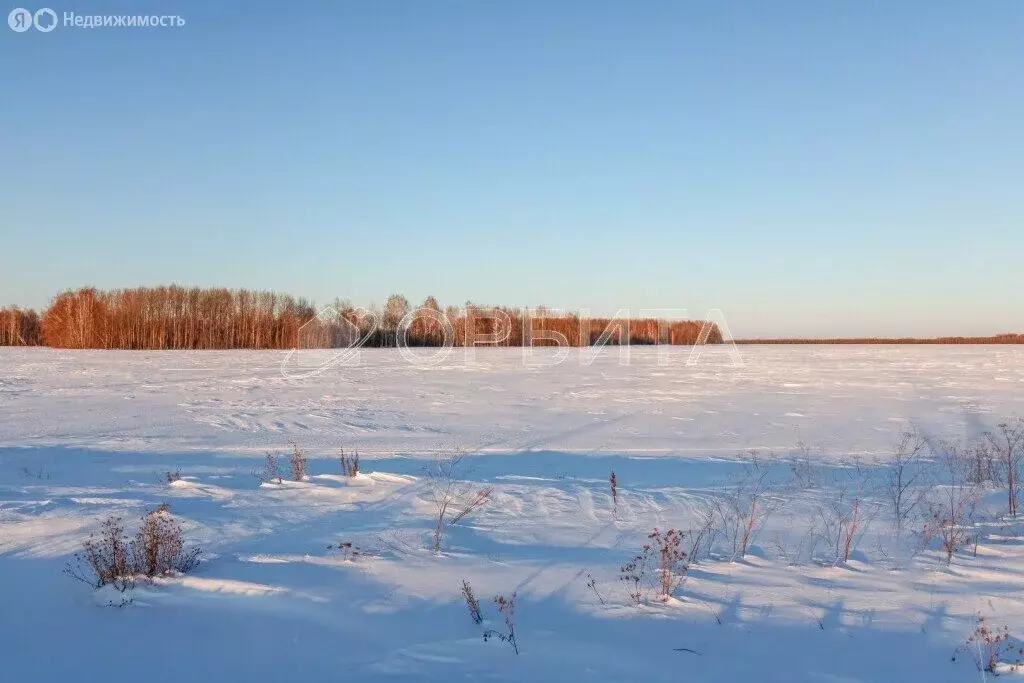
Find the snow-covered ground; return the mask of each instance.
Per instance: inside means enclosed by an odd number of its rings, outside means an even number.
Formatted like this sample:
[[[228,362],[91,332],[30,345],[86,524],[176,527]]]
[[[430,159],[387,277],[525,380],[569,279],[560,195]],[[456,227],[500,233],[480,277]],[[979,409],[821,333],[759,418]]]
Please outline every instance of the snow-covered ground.
[[[1013,414],[1024,415],[1024,348],[977,346],[740,346],[743,363],[737,367],[723,349],[710,349],[691,367],[683,350],[633,349],[627,366],[611,349],[584,365],[575,350],[560,366],[540,366],[550,352],[524,363],[522,350],[480,350],[468,361],[457,348],[441,365],[412,365],[393,350],[365,350],[356,366],[335,366],[302,380],[281,374],[283,354],[271,352],[81,352],[0,348],[0,630],[2,680],[66,680],[70,675],[124,681],[351,679],[356,680],[974,681],[980,676],[969,652],[956,652],[974,628],[975,614],[1024,636],[1024,541],[1017,526],[998,517],[1005,496],[994,488],[983,500],[979,549],[965,549],[947,567],[934,546],[917,551],[909,531],[898,538],[881,489],[885,461],[908,424],[933,437],[975,438]],[[745,559],[732,561],[724,537],[695,563],[672,601],[632,605],[619,574],[655,527],[695,530],[710,502],[727,498],[744,476],[749,449],[778,454],[767,470],[771,510]],[[192,574],[137,585],[124,609],[106,606],[122,598],[71,580],[60,571],[86,538],[112,513],[132,521],[163,501],[183,523],[188,541],[203,548],[203,564]],[[440,553],[431,552],[432,490],[423,468],[460,446],[468,452],[461,475],[475,486],[493,486],[490,504],[449,528]],[[837,562],[822,538],[827,506],[849,494],[853,480],[865,481],[863,528],[849,562]],[[500,641],[484,642],[458,593],[463,579],[472,583],[492,627],[503,626],[489,597],[517,591],[516,628],[521,655]],[[310,454],[307,481],[260,484],[255,476],[268,450],[285,456],[293,441]],[[338,448],[361,451],[363,474],[353,480],[339,475]],[[362,550],[353,561],[327,546],[350,541]],[[620,491],[614,513],[607,476],[615,470]],[[793,477],[793,458],[810,458],[809,466]],[[185,478],[168,485],[165,472],[177,470]]]

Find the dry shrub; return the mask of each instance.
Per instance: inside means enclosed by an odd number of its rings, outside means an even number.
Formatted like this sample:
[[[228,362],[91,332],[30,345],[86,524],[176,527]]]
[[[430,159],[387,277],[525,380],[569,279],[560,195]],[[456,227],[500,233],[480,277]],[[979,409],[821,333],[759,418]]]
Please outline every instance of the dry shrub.
[[[486,643],[493,637],[512,646],[516,654],[519,654],[515,630],[515,606],[517,595],[514,591],[508,598],[501,594],[494,597],[493,601],[504,620],[505,626],[505,631],[487,628],[483,632],[483,638]],[[471,618],[475,625],[480,625],[485,621],[479,604],[468,581],[463,579],[460,591],[468,609]]]
[[[504,632],[493,629],[489,629],[485,630],[483,635],[485,642],[492,637],[496,637],[500,640],[507,643],[513,647],[515,654],[519,655],[518,644],[516,639],[514,617],[515,619],[515,606],[517,593],[513,592],[508,598],[500,594],[494,597],[493,600],[504,620],[506,628]]]
[[[663,601],[667,601],[685,580],[688,569],[687,555],[682,549],[683,533],[674,529],[670,529],[662,534],[656,527],[648,537],[654,547],[658,573],[660,597]]]
[[[684,533],[674,529],[663,532],[656,528],[648,536],[649,543],[643,545],[640,552],[620,568],[620,579],[626,587],[627,595],[634,604],[641,605],[649,601],[649,592],[652,588],[657,590],[657,598],[666,602],[684,582],[689,568],[689,558],[683,547]],[[651,580],[651,571],[656,578]]]
[[[185,551],[181,526],[170,514],[167,504],[162,504],[143,517],[135,538],[131,545],[133,568],[136,574],[141,574],[149,577],[162,576],[178,573],[186,574],[198,565],[200,549],[195,547]]]
[[[351,478],[356,477],[359,473],[359,455],[358,450],[355,450],[354,455],[351,457],[346,456],[344,449],[342,447],[340,457],[340,463],[342,474],[347,477]]]
[[[23,466],[19,471],[20,476],[42,480],[49,480],[51,477],[50,473],[46,469],[41,467],[34,471],[25,466]]]
[[[618,503],[618,492],[617,477],[615,472],[611,471],[609,478],[610,491],[613,505],[613,519],[617,519]]]
[[[462,581],[461,592],[473,622],[478,625],[482,623],[483,619],[479,603],[473,592],[470,584],[464,578]]]
[[[647,585],[647,571],[651,563],[652,550],[650,544],[645,544],[640,553],[636,555],[628,562],[622,565],[620,569],[620,580],[625,586],[628,598],[637,605],[643,604]]]
[[[96,588],[111,585],[122,591],[132,588],[138,576],[152,577],[188,573],[199,564],[200,548],[185,550],[181,526],[170,514],[167,504],[162,504],[143,516],[134,540],[128,541],[121,518],[113,516],[104,521],[99,532],[90,536],[83,547],[65,567],[63,572]]]
[[[73,563],[69,562],[65,567],[64,573],[98,588],[112,583],[122,591],[133,586],[131,580],[134,573],[132,566],[128,543],[125,537],[123,522],[120,517],[113,516],[104,521],[99,532],[91,535],[83,545],[82,550],[74,555]]]
[[[1024,648],[1011,645],[1008,626],[996,627],[990,627],[983,615],[977,614],[975,629],[962,646],[956,652],[970,652],[979,670],[996,675],[1000,672],[997,669],[1001,658],[1012,658],[1016,661],[1006,663],[1009,671],[1017,671],[1021,666],[1021,660],[1024,656]]]
[[[433,466],[426,468],[426,478],[429,498],[433,505],[435,526],[433,536],[432,548],[434,552],[439,552],[447,526],[455,523],[486,505],[493,491],[493,487],[488,486],[478,487],[459,480],[462,464],[465,457],[465,451],[457,449],[437,455]]]
[[[596,579],[589,573],[587,573],[587,580],[586,586],[592,590],[602,606],[607,604],[600,592],[598,588]]]
[[[300,449],[296,443],[293,443],[291,452],[289,456],[289,461],[291,469],[292,479],[298,482],[304,481],[306,477],[307,457],[304,451]]]
[[[274,483],[281,484],[283,479],[277,457],[272,453],[267,452],[262,470],[253,472],[253,475],[262,483]]]
[[[351,542],[340,542],[335,545],[329,545],[327,549],[336,549],[341,553],[343,561],[349,562],[353,561],[362,554],[362,550]]]

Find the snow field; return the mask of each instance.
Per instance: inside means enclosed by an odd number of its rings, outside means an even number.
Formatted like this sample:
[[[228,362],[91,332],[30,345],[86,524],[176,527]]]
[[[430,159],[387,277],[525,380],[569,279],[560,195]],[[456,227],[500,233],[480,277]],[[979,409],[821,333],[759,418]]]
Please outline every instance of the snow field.
[[[106,670],[113,679],[286,680],[314,676],[345,676],[359,680],[592,680],[967,681],[979,675],[966,652],[949,661],[973,629],[977,612],[1018,636],[1024,628],[1024,546],[1020,526],[999,518],[1004,495],[990,490],[978,515],[986,532],[976,554],[961,551],[948,569],[935,546],[918,550],[909,534],[899,540],[876,486],[866,498],[866,524],[849,562],[836,563],[814,531],[825,504],[838,498],[854,455],[876,483],[901,429],[912,423],[932,435],[975,437],[1003,417],[1024,412],[1024,352],[1008,347],[765,347],[743,349],[745,364],[737,368],[711,358],[705,367],[664,367],[637,351],[628,368],[609,355],[590,366],[522,367],[519,351],[478,352],[474,365],[415,369],[382,352],[367,353],[361,365],[299,382],[280,377],[275,353],[81,353],[0,349],[0,574],[7,588],[0,628],[11,679],[54,680]],[[731,562],[725,538],[695,563],[674,601],[632,605],[619,578],[621,565],[637,553],[653,527],[695,530],[709,501],[725,497],[742,475],[744,451],[777,452],[771,475],[773,508],[745,558]],[[204,562],[194,574],[138,585],[127,608],[108,608],[109,590],[94,592],[60,574],[69,557],[109,514],[133,520],[163,501],[183,524],[188,542],[203,546]],[[462,476],[493,489],[489,505],[449,529],[441,553],[430,552],[433,507],[423,465],[455,445],[469,449]],[[458,595],[462,578],[470,581],[492,626],[501,624],[489,597],[517,591],[518,658],[501,642],[484,643]],[[306,482],[261,483],[253,476],[268,449],[285,456],[293,439],[311,455]],[[792,459],[810,453],[822,484],[806,487],[792,482]],[[353,481],[339,474],[338,446],[361,449],[363,473]],[[362,551],[352,560],[327,546],[350,541]],[[616,515],[606,479],[614,469],[620,485]],[[164,473],[175,470],[185,478],[168,485]]]

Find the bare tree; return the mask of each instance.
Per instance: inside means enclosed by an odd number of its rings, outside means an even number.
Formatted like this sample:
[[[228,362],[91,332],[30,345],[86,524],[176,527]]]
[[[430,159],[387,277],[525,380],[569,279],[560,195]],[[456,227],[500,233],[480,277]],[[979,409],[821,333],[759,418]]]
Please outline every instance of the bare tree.
[[[971,466],[973,444],[966,445],[954,442],[946,442],[933,447],[937,456],[937,465],[942,481],[935,487],[929,505],[931,519],[926,535],[934,535],[938,537],[948,565],[959,548],[970,540],[977,505],[982,493],[982,486],[973,480]]]
[[[741,559],[746,555],[751,544],[761,527],[774,510],[776,503],[769,495],[772,487],[769,479],[772,457],[762,458],[756,451],[752,451],[741,472],[737,477],[734,484],[724,496],[719,509],[726,536],[731,545],[732,560]]]
[[[444,344],[445,327],[444,318],[440,305],[435,297],[428,295],[421,305],[410,324],[405,337],[406,343],[411,346],[440,346]],[[452,323],[449,319],[448,324]]]
[[[690,562],[699,562],[701,558],[710,554],[721,531],[721,502],[714,498],[706,498],[698,501],[695,505],[694,512],[697,518],[697,526],[688,532],[689,542],[688,558]]]
[[[1021,473],[1021,466],[1024,461],[1024,419],[1016,417],[1006,422],[1000,423],[996,433],[990,432],[986,435],[998,459],[1002,466],[1007,488],[1008,506],[1008,511],[1011,516],[1016,517],[1018,510],[1018,492]]]
[[[915,427],[903,431],[892,455],[885,464],[883,488],[883,494],[892,507],[893,516],[897,532],[897,543],[908,519],[921,503],[928,491],[924,456],[928,449],[928,441]]]
[[[821,537],[817,520],[812,517],[809,522],[800,532],[796,533],[796,526],[792,519],[789,524],[790,529],[793,533],[787,534],[785,538],[780,534],[776,534],[775,543],[779,556],[783,559],[787,566],[796,566],[811,559]]]
[[[854,460],[851,465],[837,476],[836,489],[824,498],[819,509],[822,537],[832,553],[834,563],[848,562],[852,551],[874,514],[876,508],[867,497],[870,478],[867,471],[860,465],[859,461]]]
[[[426,478],[429,498],[433,504],[435,524],[432,547],[435,552],[439,552],[447,525],[455,523],[484,506],[489,500],[494,488],[487,486],[479,487],[467,482],[460,480],[461,468],[466,453],[459,448],[439,454],[435,459],[434,463],[426,468]]]
[[[801,441],[796,445],[797,455],[793,458],[790,466],[793,487],[799,490],[816,489],[821,487],[823,480],[822,468],[817,465],[815,461],[820,461],[820,453],[816,453],[809,445]]]
[[[17,307],[0,308],[0,346],[32,346],[41,344],[41,323],[38,313],[31,309],[21,309]]]
[[[970,457],[971,466],[970,475],[973,481],[980,485],[994,484],[999,485],[1002,481],[1001,465],[1004,463],[998,454],[998,448],[994,447],[992,442],[984,438],[975,441],[971,450]],[[1015,485],[1018,477],[1014,476]]]
[[[397,294],[393,294],[387,298],[384,309],[382,321],[382,328],[385,338],[383,345],[391,347],[397,345],[397,332],[399,324],[409,311],[410,305],[408,301],[403,295]]]

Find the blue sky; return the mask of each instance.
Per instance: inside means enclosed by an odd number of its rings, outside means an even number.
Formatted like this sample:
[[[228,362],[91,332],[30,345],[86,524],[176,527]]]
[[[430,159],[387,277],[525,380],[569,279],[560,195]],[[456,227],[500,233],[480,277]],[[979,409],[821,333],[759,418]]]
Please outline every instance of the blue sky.
[[[4,87],[0,100],[0,303],[41,306],[59,289],[89,284],[105,288],[169,282],[276,289],[326,302],[337,296],[365,304],[398,290],[415,302],[432,293],[444,304],[477,302],[615,311],[619,307],[721,308],[736,336],[988,333],[1024,329],[1024,4],[1016,0],[868,2],[600,2],[594,1],[132,2],[52,2],[57,14],[178,14],[186,19],[184,28],[73,28],[0,34]]]

